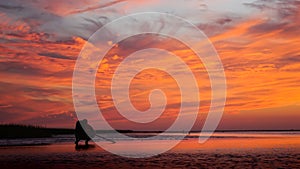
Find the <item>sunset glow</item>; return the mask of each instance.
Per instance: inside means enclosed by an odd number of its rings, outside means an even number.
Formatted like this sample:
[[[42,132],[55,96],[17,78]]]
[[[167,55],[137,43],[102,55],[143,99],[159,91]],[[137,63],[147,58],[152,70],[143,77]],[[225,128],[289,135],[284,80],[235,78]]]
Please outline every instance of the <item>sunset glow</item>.
[[[119,17],[137,12],[146,11],[167,12],[185,18],[195,25],[206,34],[218,53],[225,70],[227,85],[227,99],[223,116],[218,129],[265,129],[269,130],[286,129],[300,129],[300,73],[300,2],[291,0],[268,1],[262,0],[249,0],[237,1],[229,0],[224,4],[206,0],[198,1],[179,1],[173,4],[169,1],[142,1],[134,0],[98,1],[94,0],[76,1],[68,0],[64,1],[54,0],[49,3],[45,1],[32,1],[10,0],[0,2],[1,33],[0,48],[0,123],[30,124],[51,127],[73,128],[77,119],[74,110],[72,96],[72,77],[76,60],[81,50],[92,34],[104,25]],[[150,90],[158,88],[165,92],[168,102],[165,110],[160,118],[149,124],[138,124],[122,119],[115,108],[111,96],[111,79],[116,69],[124,59],[135,51],[146,48],[154,48],[165,49],[180,57],[189,67],[196,77],[200,93],[200,107],[197,120],[193,128],[195,130],[201,130],[210,106],[211,93],[209,77],[203,64],[190,49],[178,41],[167,37],[151,35],[144,35],[129,38],[114,46],[107,54],[98,68],[96,80],[96,91],[98,104],[105,116],[115,129],[148,130],[164,130],[170,126],[177,117],[180,106],[180,93],[175,79],[163,71],[152,69],[148,69],[141,72],[132,80],[129,93],[132,104],[140,111],[145,111],[150,107],[148,98]],[[173,62],[167,59],[161,59],[161,64]]]

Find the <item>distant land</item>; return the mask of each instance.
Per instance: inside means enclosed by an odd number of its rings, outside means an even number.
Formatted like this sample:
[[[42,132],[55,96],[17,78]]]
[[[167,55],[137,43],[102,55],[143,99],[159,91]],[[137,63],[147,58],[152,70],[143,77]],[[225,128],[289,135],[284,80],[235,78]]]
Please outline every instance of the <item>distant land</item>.
[[[4,125],[0,125],[0,137],[1,139],[8,138],[39,138],[52,137],[53,135],[68,134],[73,134],[75,130],[71,129],[62,129],[48,128],[37,126],[28,125],[10,124],[2,124]]]
[[[29,125],[11,124],[4,124],[0,125],[0,139],[4,139],[25,138],[42,138],[51,137],[56,135],[73,134],[74,134],[74,129],[56,128],[49,128],[38,126]],[[279,132],[296,131],[300,131],[300,129],[292,129],[290,130],[217,130],[214,132]],[[120,133],[161,133],[165,131],[144,131],[124,130],[116,130]],[[98,130],[95,132],[100,133],[110,133],[115,131],[103,130]],[[201,132],[201,130],[195,130],[190,132],[190,133],[194,133]],[[168,132],[171,133],[183,133],[183,131],[174,131],[172,132]]]

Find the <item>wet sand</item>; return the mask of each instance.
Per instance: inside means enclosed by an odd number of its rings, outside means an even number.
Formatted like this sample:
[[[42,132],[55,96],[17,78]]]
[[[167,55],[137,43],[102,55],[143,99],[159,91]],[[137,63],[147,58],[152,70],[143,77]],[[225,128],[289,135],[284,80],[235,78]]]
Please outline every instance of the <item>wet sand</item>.
[[[241,138],[219,139],[211,139],[203,144],[198,144],[196,139],[185,140],[173,149],[167,152],[150,158],[136,159],[122,157],[109,153],[92,143],[88,149],[83,146],[78,149],[71,143],[36,146],[32,146],[0,147],[0,161],[2,169],[9,168],[54,168],[58,169],[69,168],[78,168],[82,169],[89,168],[300,168],[300,138],[296,137],[277,137],[275,138]]]

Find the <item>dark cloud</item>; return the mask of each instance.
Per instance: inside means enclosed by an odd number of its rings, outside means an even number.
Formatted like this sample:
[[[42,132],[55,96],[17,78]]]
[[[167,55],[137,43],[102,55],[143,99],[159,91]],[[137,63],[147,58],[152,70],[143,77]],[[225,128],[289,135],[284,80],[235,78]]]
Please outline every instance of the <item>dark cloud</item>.
[[[116,1],[106,2],[108,3],[99,4],[94,6],[88,7],[84,9],[75,10],[69,13],[72,14],[77,13],[81,13],[90,11],[95,10],[100,8],[104,8],[109,7],[116,4],[126,1],[128,0],[114,0]]]
[[[19,86],[20,90],[22,90],[27,95],[31,97],[35,97],[46,98],[53,95],[58,95],[64,91],[57,90],[59,89],[47,88],[40,88],[29,86],[20,86],[22,85]]]
[[[252,3],[244,3],[244,5],[250,7],[258,9],[262,11],[266,9],[271,9],[271,7],[267,4],[265,3],[269,1],[263,0],[259,0],[257,1],[256,1]]]
[[[261,34],[280,30],[278,31],[285,29],[288,24],[288,23],[283,22],[283,23],[274,22],[270,21],[266,21],[268,22],[264,22],[260,24],[258,24],[253,26],[248,29],[248,33],[254,33]]]
[[[50,57],[50,58],[63,59],[72,60],[76,60],[76,58],[74,57],[72,58],[71,56],[67,56],[57,53],[45,52],[41,52],[43,53],[37,53],[41,56]]]
[[[299,10],[300,1],[296,0],[258,0],[252,3],[244,3],[244,5],[257,9],[261,10],[259,11],[267,12],[275,14],[275,16],[278,18],[273,18],[279,20],[291,17],[291,16],[293,17]]]
[[[209,36],[213,36],[219,34],[220,34],[234,27],[236,23],[238,23],[242,18],[235,16],[231,15],[228,15],[224,16],[219,16],[215,19],[209,22],[205,23],[201,23],[197,25],[199,29],[201,29],[205,34]]]
[[[90,35],[100,28],[104,24],[108,22],[106,17],[101,14],[95,13],[92,15],[84,14],[80,13],[66,16],[60,16],[53,13],[45,8],[40,8],[39,6],[44,6],[43,4],[25,3],[23,1],[15,0],[7,1],[0,1],[0,10],[11,20],[7,23],[15,27],[22,26],[26,25],[30,27],[30,32],[26,33],[42,33],[47,36],[47,40],[54,41],[68,41],[73,39],[73,37],[80,37],[84,39],[88,39]],[[11,34],[11,30],[7,29],[8,30],[2,30],[3,34],[7,35]],[[14,31],[14,36],[21,37],[24,32],[18,33]],[[43,1],[44,4],[48,2]]]
[[[33,75],[31,76],[37,75],[39,76],[44,75],[49,73],[48,71],[37,67],[34,67],[33,65],[20,62],[14,61],[10,61],[6,62],[0,62],[0,72],[12,73],[16,74],[29,75]]]
[[[298,33],[298,29],[300,25],[299,22],[299,17],[300,1],[290,0],[278,0],[274,1],[266,0],[259,0],[252,3],[248,3],[244,4],[247,6],[253,7],[260,10],[264,12],[268,19],[266,19],[261,23],[250,28],[248,33],[264,33],[277,30],[282,32],[280,33],[289,34],[292,30],[294,34],[296,30]]]
[[[25,114],[22,111],[18,112],[8,112],[4,109],[1,108],[0,112],[1,116],[0,120],[0,124],[4,124],[11,123],[23,116]]]
[[[23,2],[24,1],[13,0],[9,0],[11,1],[1,1],[0,3],[0,7],[1,11],[8,15],[7,16],[16,21],[21,21],[27,24],[33,28],[35,26],[41,25],[52,20],[58,19],[61,17],[49,12],[44,9],[35,7]]]
[[[19,11],[24,9],[25,8],[21,6],[17,6],[2,4],[0,4],[0,9],[5,10],[19,10]]]
[[[45,126],[45,125],[48,127],[54,127],[58,126],[63,127],[73,127],[75,123],[77,120],[76,113],[73,111],[66,111],[66,112],[51,114],[39,116],[24,120],[19,123],[24,124],[31,124]]]
[[[280,58],[280,60],[278,61],[283,62],[289,62],[300,63],[300,54],[296,55],[290,54],[290,55]]]
[[[0,112],[0,123],[8,123],[12,122],[16,123],[20,120],[24,119],[25,118],[29,115],[31,114],[29,113],[34,111],[33,108],[28,107],[17,104],[16,104],[5,107],[1,107]]]
[[[277,62],[277,66],[280,67],[281,67],[292,64],[300,63],[300,52],[299,50],[299,54],[291,53],[286,54],[288,55],[283,56],[276,61]]]
[[[221,25],[222,25],[232,22],[232,19],[230,18],[221,18],[217,20],[217,23]]]

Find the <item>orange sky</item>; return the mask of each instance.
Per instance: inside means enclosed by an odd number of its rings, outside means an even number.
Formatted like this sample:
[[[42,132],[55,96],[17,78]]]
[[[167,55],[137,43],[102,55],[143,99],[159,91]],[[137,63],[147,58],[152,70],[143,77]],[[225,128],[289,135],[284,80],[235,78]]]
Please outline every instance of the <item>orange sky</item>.
[[[135,12],[148,11],[168,12],[186,18],[202,30],[209,38],[219,54],[224,66],[227,83],[227,99],[224,115],[218,129],[300,129],[299,121],[300,115],[300,73],[300,20],[300,3],[296,1],[252,1],[248,0],[237,2],[230,1],[226,4],[206,1],[191,1],[187,2],[179,0],[173,4],[169,4],[164,1],[105,1],[101,2],[90,0],[79,2],[68,0],[63,2],[54,0],[50,2],[44,0],[37,3],[12,0],[8,2],[0,2],[1,33],[0,44],[0,123],[11,123],[34,124],[50,127],[73,127],[76,119],[72,101],[72,74],[77,57],[89,36],[103,25],[121,16]],[[138,74],[132,82],[130,92],[132,103],[139,110],[143,111],[150,107],[148,98],[149,90],[159,87],[164,91],[168,99],[167,108],[161,118],[148,125],[135,124],[120,118],[113,106],[110,95],[110,79],[116,68],[128,54],[138,49],[152,47],[166,49],[181,57],[193,71],[197,79],[201,97],[201,106],[194,129],[200,130],[205,119],[209,106],[211,94],[208,76],[200,60],[197,60],[191,51],[177,41],[168,38],[151,36],[144,36],[125,40],[107,54],[98,71],[96,82],[96,91],[99,107],[104,110],[106,116],[114,127],[120,129],[165,129],[171,124],[177,115],[180,102],[178,88],[174,80],[163,72],[156,70],[147,70]]]

